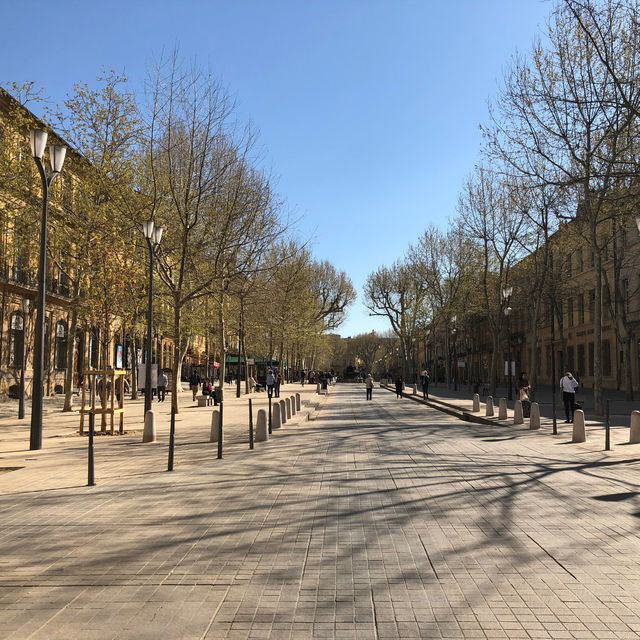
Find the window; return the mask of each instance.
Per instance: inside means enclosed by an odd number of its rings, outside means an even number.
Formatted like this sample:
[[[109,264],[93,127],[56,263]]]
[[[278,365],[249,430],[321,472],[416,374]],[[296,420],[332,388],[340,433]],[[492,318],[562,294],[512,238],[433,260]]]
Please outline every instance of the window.
[[[609,289],[607,288],[603,288],[602,296],[603,298],[603,319],[611,319],[610,306],[610,302],[611,304]]]
[[[623,309],[625,314],[629,314],[630,310],[630,296],[629,279],[623,279],[622,284],[623,305],[624,305]]]
[[[584,297],[583,293],[577,296],[578,308],[578,324],[584,324],[585,320],[585,314]]]
[[[55,354],[54,356],[55,368],[59,370],[66,369],[67,365],[67,325],[65,321],[60,321],[56,324],[55,337]]]
[[[607,340],[602,342],[602,372],[603,376],[607,377],[612,375],[611,358],[611,342]]]
[[[581,273],[584,271],[583,252],[581,247],[577,252],[578,262],[578,272]]]
[[[594,343],[590,342],[588,346],[589,360],[589,375],[592,376],[594,375]]]
[[[98,341],[97,334],[94,329],[89,335],[88,354],[89,366],[94,369],[98,369]]]
[[[574,322],[574,309],[573,298],[568,298],[567,303],[567,310],[568,326],[573,326]]]
[[[589,318],[592,322],[593,321],[595,316],[595,290],[593,289],[589,291]]]
[[[594,267],[595,261],[595,253],[592,251],[590,251],[590,267]]]
[[[9,366],[21,367],[23,363],[24,345],[24,318],[21,312],[15,312],[11,315],[10,322],[9,351]]]
[[[585,370],[585,344],[577,344],[577,362],[576,377],[580,378],[584,374]]]
[[[570,371],[575,371],[574,364],[574,347],[572,346],[568,346],[567,350],[567,354],[566,369]]]

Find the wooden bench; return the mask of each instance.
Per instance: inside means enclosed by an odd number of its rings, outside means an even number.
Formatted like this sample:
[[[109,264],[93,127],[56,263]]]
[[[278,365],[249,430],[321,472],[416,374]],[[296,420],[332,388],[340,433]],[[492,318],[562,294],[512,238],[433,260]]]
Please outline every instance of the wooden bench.
[[[209,406],[214,404],[214,400],[212,396],[206,395],[198,395],[197,398],[198,407],[202,407]]]

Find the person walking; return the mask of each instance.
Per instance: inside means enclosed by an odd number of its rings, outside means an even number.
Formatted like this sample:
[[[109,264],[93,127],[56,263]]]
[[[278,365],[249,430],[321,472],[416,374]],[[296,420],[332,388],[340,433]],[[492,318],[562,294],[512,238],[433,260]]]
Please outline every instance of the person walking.
[[[157,380],[158,396],[158,402],[164,402],[165,398],[166,390],[168,383],[168,379],[167,375],[162,371],[158,376]]]
[[[395,383],[396,397],[401,399],[402,395],[403,387],[404,385],[402,377],[399,374],[396,378]]]
[[[189,379],[190,388],[192,392],[193,400],[195,402],[201,381],[201,377],[195,369],[191,375]]]
[[[372,400],[372,392],[374,384],[374,380],[371,374],[368,374],[368,375],[365,381],[366,389],[366,399],[368,400]]]
[[[421,373],[421,380],[423,395],[423,399],[428,399],[428,390],[430,379],[429,371],[425,369]]]
[[[268,395],[268,397],[272,397],[273,395],[275,381],[275,377],[273,371],[269,368],[266,378],[266,384]]]
[[[566,417],[566,423],[572,423],[575,409],[575,399],[576,389],[579,385],[578,381],[573,377],[571,372],[566,372],[565,376],[562,377],[560,381],[560,387],[562,391]]]
[[[280,387],[282,379],[279,371],[277,369],[274,375],[274,393],[275,397],[279,397],[280,395]]]

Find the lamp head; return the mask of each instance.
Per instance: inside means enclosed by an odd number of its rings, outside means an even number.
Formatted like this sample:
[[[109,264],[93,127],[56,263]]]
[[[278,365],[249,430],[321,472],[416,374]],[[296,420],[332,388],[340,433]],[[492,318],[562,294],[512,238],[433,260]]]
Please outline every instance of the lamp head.
[[[145,238],[150,239],[152,239],[152,237],[154,229],[154,221],[152,220],[148,220],[143,222],[143,231]]]
[[[163,234],[164,228],[161,226],[155,226],[153,233],[153,242],[155,246],[159,245]]]
[[[46,131],[35,129],[30,129],[30,145],[32,154],[35,159],[41,160],[45,149],[48,135]]]
[[[59,173],[62,169],[64,162],[66,154],[66,147],[59,145],[49,145],[49,159],[51,171],[55,173]]]
[[[504,314],[507,318],[508,317],[510,316],[512,312],[512,308],[510,307],[506,307],[504,310]]]
[[[506,300],[510,298],[513,292],[513,286],[509,285],[505,285],[505,286],[502,291],[503,297]]]

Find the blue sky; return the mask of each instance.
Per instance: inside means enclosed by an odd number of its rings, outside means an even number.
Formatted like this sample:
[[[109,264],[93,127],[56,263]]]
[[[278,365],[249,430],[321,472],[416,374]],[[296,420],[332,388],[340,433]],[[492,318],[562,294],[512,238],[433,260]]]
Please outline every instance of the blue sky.
[[[314,255],[349,273],[359,295],[368,273],[400,257],[430,223],[444,227],[454,211],[462,182],[477,161],[480,143],[479,124],[487,121],[487,99],[495,94],[502,72],[515,50],[526,51],[552,7],[550,2],[535,0],[223,0],[134,0],[103,3],[87,1],[0,0],[2,81],[35,81],[54,102],[61,101],[76,81],[92,83],[102,67],[125,71],[134,87],[141,87],[149,64],[163,51],[178,45],[183,55],[209,67],[237,99],[239,116],[259,128],[267,166],[277,178],[277,189],[300,220],[299,237],[312,237]],[[359,298],[339,332],[345,336],[387,327],[385,321],[369,317]],[[43,15],[45,27],[39,35],[33,26]]]

